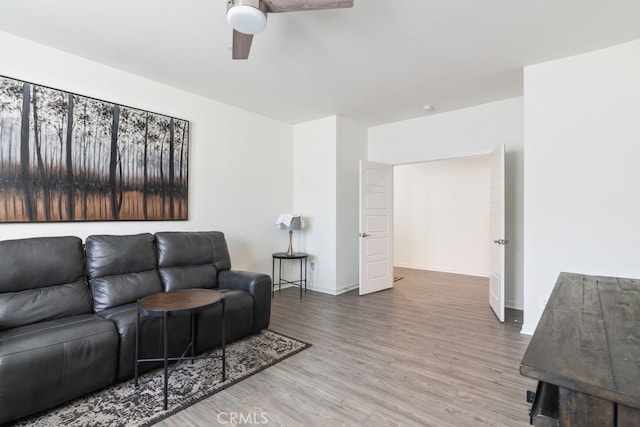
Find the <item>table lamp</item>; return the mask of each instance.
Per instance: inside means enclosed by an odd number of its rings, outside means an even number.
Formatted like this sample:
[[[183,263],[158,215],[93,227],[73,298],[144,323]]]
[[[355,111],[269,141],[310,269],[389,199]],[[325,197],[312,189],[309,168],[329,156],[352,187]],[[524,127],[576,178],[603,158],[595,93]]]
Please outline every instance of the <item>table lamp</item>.
[[[295,253],[292,247],[292,234],[293,230],[299,230],[303,228],[302,216],[295,214],[284,213],[286,214],[280,214],[276,223],[277,228],[281,230],[287,230],[289,233],[289,244],[288,251],[285,253],[289,256],[293,256]]]

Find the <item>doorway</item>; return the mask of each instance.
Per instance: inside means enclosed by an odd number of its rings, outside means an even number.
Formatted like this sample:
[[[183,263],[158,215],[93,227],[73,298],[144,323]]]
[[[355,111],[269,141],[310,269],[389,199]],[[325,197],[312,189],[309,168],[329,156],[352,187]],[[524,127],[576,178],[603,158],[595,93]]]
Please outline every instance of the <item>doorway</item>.
[[[485,155],[394,165],[394,239],[393,243],[394,266],[476,276],[487,278],[491,275],[489,257],[491,234],[490,229],[491,155]],[[504,319],[507,323],[522,323],[523,311],[505,306]]]
[[[394,265],[401,267],[489,277],[489,234],[490,156],[469,157],[394,166],[394,239],[393,243]]]

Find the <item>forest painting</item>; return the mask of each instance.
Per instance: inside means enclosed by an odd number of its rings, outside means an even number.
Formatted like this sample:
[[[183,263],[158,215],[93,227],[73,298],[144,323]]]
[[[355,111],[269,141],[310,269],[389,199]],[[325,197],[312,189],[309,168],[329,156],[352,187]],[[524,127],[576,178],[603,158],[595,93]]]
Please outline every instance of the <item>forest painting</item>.
[[[119,105],[0,76],[0,222],[102,221],[113,220],[186,220],[188,216],[188,156],[189,122],[171,117]]]

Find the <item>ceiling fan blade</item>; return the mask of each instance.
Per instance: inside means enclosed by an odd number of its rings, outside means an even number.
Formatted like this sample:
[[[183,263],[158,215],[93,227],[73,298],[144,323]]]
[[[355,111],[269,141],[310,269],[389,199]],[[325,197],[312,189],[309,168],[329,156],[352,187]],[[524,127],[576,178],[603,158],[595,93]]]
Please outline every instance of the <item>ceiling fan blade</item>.
[[[353,7],[353,0],[262,0],[267,9],[267,12],[273,13],[288,12],[303,11],[329,9],[346,8]]]
[[[232,58],[232,59],[236,60],[241,59],[248,59],[249,54],[253,37],[253,34],[246,34],[233,30]]]

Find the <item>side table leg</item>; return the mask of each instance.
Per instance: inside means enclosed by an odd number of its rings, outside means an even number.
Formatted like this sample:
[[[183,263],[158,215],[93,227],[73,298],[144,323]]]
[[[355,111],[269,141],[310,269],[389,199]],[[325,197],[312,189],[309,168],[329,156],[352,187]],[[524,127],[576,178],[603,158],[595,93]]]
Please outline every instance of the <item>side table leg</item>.
[[[272,298],[274,297],[275,293],[275,258],[272,258]]]
[[[167,313],[165,310],[163,317],[163,335],[164,357],[164,407],[163,405],[164,410],[167,410],[167,406],[168,398],[167,394],[168,384],[168,344],[167,321]]]
[[[300,258],[300,279],[299,283],[300,293],[300,300],[302,297],[302,276],[303,258]]]

